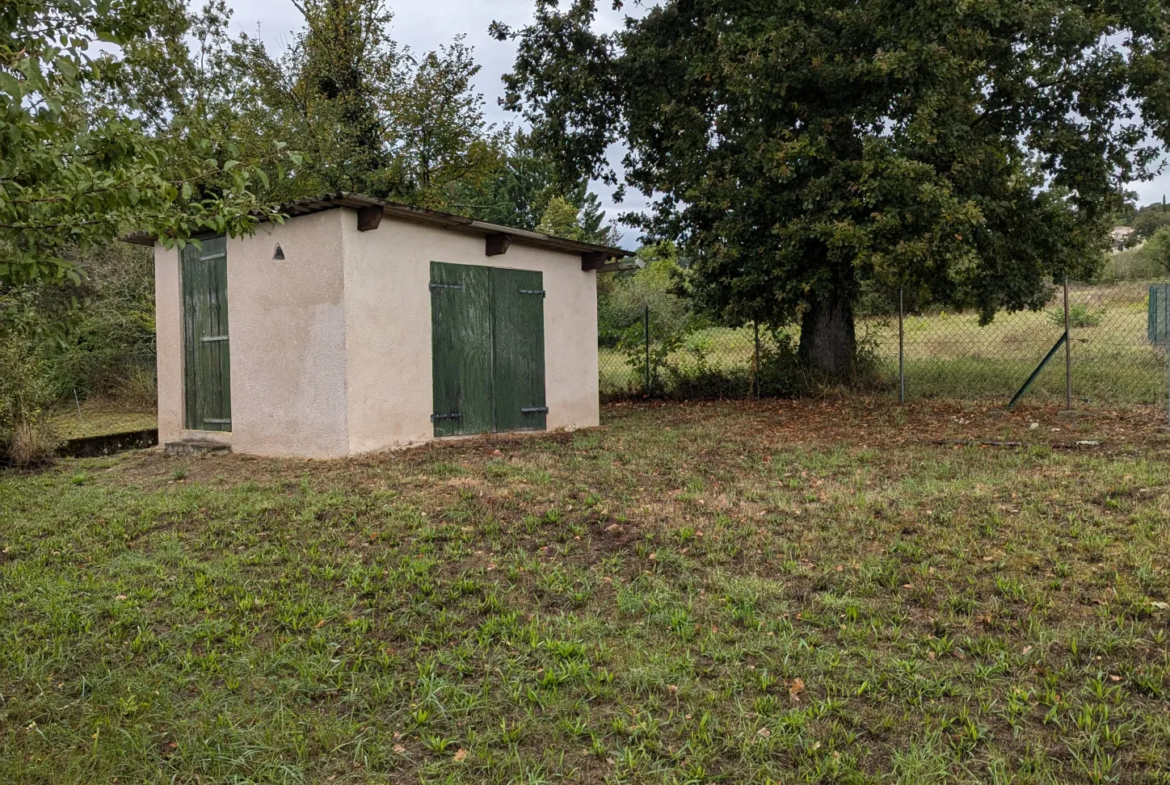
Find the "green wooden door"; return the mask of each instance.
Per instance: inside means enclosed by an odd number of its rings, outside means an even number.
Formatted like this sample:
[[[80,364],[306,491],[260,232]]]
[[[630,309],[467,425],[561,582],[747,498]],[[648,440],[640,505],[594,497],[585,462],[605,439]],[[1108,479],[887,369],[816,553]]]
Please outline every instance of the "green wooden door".
[[[491,282],[490,268],[432,262],[431,267],[433,415],[435,437],[481,433],[493,430]]]
[[[494,347],[494,365],[495,427],[496,431],[542,430],[546,428],[544,325],[544,297],[542,272],[492,268],[493,288],[492,306]]]
[[[202,239],[202,249],[188,244],[181,253],[181,274],[184,345],[184,381],[185,427],[192,430],[215,431],[231,431],[230,362],[228,321],[226,237]]]
[[[435,437],[515,430],[540,430],[546,427],[542,273],[433,262],[431,266],[433,410]]]

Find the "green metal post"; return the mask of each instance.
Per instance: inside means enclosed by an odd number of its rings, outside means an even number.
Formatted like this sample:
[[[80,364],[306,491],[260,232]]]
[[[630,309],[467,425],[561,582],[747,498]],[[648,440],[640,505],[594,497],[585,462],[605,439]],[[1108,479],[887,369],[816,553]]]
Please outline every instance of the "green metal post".
[[[1072,385],[1071,356],[1071,328],[1069,298],[1069,288],[1067,272],[1064,277],[1063,296],[1064,305],[1065,341],[1066,369],[1066,407],[1068,411],[1072,411]]]
[[[1168,419],[1167,424],[1170,428],[1170,301],[1167,301],[1167,297],[1170,296],[1170,283],[1162,286],[1159,292],[1159,304],[1162,308],[1163,314],[1163,323],[1162,344],[1166,353],[1167,363],[1167,415]]]
[[[1028,378],[1009,403],[1007,409],[1012,409],[1028,390],[1035,380],[1056,354],[1063,344],[1067,342],[1069,336],[1066,332],[1055,344]]]

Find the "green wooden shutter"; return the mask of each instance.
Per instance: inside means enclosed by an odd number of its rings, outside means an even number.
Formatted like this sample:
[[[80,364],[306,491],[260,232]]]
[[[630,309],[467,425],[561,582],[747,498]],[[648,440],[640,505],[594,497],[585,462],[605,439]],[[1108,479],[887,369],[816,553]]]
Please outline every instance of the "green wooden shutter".
[[[188,429],[211,431],[231,431],[230,358],[228,317],[226,238],[216,237],[202,240],[200,249],[194,245],[185,246],[181,256],[181,276],[184,343],[184,384],[185,424]]]
[[[435,437],[489,432],[493,429],[491,287],[490,268],[431,262],[433,413]]]
[[[544,310],[543,275],[539,272],[492,268],[492,332],[494,340],[494,389],[495,397],[494,418],[496,431],[541,430],[546,429],[547,415],[545,392]]]

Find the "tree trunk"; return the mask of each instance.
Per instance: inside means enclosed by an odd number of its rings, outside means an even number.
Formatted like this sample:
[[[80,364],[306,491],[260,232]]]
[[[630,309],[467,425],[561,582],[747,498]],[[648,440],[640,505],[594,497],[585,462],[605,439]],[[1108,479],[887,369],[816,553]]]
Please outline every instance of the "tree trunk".
[[[799,354],[802,361],[816,373],[830,381],[848,382],[853,381],[857,349],[852,300],[834,289],[815,302],[802,318]]]

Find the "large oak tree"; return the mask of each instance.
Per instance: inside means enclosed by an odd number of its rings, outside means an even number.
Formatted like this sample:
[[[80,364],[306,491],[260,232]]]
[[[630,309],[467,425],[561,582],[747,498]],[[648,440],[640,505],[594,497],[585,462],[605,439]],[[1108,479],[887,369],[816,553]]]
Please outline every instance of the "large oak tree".
[[[776,326],[799,323],[801,353],[816,369],[833,376],[849,376],[855,361],[854,305],[865,282],[906,287],[922,298],[977,309],[985,320],[999,311],[1042,306],[1054,276],[1091,274],[1126,182],[1149,176],[1170,114],[1166,3],[1153,0],[665,0],[641,9],[613,34],[595,31],[596,0],[576,0],[562,10],[555,0],[537,0],[534,23],[515,32],[497,23],[495,34],[518,39],[518,58],[507,82],[506,106],[525,113],[537,144],[557,157],[563,178],[617,177],[606,161],[612,143],[625,144],[624,181],[653,199],[649,213],[632,217],[650,236],[680,240],[699,304],[734,325],[756,319]]]

